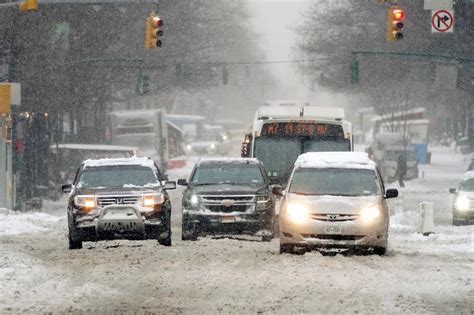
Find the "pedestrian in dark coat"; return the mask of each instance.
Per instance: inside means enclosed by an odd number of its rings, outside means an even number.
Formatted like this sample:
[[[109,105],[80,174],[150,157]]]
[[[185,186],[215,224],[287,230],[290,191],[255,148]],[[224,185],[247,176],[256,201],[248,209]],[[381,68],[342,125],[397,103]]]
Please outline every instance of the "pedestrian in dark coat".
[[[407,166],[406,153],[404,152],[402,152],[398,154],[397,161],[397,174],[400,187],[405,187],[403,179],[406,174],[407,170]]]

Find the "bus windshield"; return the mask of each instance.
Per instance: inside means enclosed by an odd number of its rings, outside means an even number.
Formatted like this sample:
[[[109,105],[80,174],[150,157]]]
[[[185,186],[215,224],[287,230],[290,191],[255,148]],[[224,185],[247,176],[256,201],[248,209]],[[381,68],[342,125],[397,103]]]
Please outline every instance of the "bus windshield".
[[[256,138],[255,143],[254,154],[256,158],[263,162],[270,178],[288,178],[291,172],[292,167],[298,155],[308,152],[346,151],[351,151],[351,145],[349,139],[339,140],[325,140],[310,138]]]

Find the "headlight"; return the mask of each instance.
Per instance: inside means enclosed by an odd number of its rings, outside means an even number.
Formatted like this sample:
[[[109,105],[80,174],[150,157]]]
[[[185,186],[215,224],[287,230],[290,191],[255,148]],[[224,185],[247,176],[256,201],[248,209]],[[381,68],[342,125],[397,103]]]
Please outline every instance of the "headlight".
[[[79,207],[85,208],[87,210],[91,210],[96,207],[96,203],[95,196],[93,195],[79,195],[74,197],[74,204]]]
[[[193,206],[197,206],[199,203],[199,199],[196,195],[192,195],[190,199],[191,205]]]
[[[269,195],[264,195],[262,196],[257,196],[256,202],[257,202],[256,210],[262,210],[266,209],[267,205],[267,203],[271,200]]]
[[[192,149],[192,145],[188,144],[187,146],[186,144],[186,149],[189,151],[193,150]]]
[[[216,146],[213,142],[211,145],[210,143],[210,147],[211,149],[215,149],[216,147]]]
[[[222,138],[224,141],[228,140],[228,136],[227,135],[223,135]]]
[[[153,207],[158,204],[162,204],[164,201],[164,195],[160,193],[152,193],[150,194],[144,194],[143,197],[143,206],[146,207]]]
[[[289,203],[286,210],[286,218],[290,221],[296,224],[301,224],[307,221],[308,217],[308,210],[305,206],[297,204]]]
[[[374,207],[370,207],[363,210],[361,214],[361,218],[364,223],[371,223],[380,217],[381,215],[380,209],[376,206],[372,206]]]
[[[462,211],[466,211],[470,209],[470,201],[468,197],[464,195],[459,195],[455,200],[455,208],[458,210]]]

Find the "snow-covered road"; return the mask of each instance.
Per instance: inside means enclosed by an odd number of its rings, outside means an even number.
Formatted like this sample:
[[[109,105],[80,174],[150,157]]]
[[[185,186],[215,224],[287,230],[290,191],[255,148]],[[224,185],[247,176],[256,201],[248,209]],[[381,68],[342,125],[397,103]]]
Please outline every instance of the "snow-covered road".
[[[391,218],[388,256],[343,256],[327,257],[315,252],[299,256],[278,254],[278,240],[267,243],[251,240],[219,239],[205,238],[195,242],[180,242],[180,204],[181,190],[173,191],[173,247],[165,248],[152,241],[118,241],[94,243],[85,243],[84,249],[72,251],[67,250],[65,202],[49,203],[43,213],[36,213],[0,215],[0,313],[121,313],[155,314],[168,313],[374,313],[457,313],[472,314],[474,309],[474,241],[473,226],[455,227],[450,225],[450,202],[449,187],[455,187],[465,167],[465,160],[446,149],[438,149],[433,152],[433,165],[424,167],[425,177],[409,183],[403,191],[405,208],[403,213],[394,214]],[[426,238],[417,233],[418,219],[417,203],[422,200],[435,202],[436,233]],[[186,174],[189,169],[172,173],[173,180]]]

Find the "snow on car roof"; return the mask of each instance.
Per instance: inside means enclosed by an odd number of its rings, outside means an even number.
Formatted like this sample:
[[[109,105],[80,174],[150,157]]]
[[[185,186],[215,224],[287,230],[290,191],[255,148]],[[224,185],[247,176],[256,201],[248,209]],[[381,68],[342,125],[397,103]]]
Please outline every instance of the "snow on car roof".
[[[295,169],[298,168],[351,168],[372,169],[376,169],[376,163],[368,158],[368,154],[363,152],[311,152],[300,155],[297,159],[295,163]]]
[[[463,176],[463,178],[464,180],[472,178],[474,178],[474,171],[467,171],[469,172],[465,172]]]
[[[136,165],[154,168],[154,161],[148,158],[141,158],[135,157],[137,158],[114,158],[92,159],[88,159],[83,162],[85,167],[94,167],[107,166],[130,165]]]
[[[230,158],[202,158],[198,161],[198,165],[203,163],[207,164],[218,163],[249,163],[256,164],[260,161],[259,160],[255,158],[240,158],[238,157],[234,158],[228,157]]]

